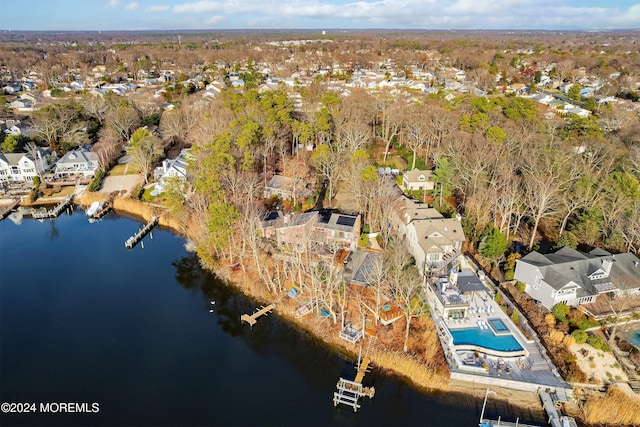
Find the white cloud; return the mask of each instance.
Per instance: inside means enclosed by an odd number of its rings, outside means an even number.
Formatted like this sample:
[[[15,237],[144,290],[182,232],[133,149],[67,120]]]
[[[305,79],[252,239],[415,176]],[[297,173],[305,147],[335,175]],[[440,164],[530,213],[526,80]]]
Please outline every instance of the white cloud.
[[[109,1],[105,6],[110,8],[114,8],[118,6],[119,6],[120,3],[119,0],[109,0]]]
[[[153,6],[147,7],[145,10],[149,12],[158,12],[165,11],[169,10],[170,7],[166,5],[155,5]]]
[[[205,24],[209,26],[213,26],[217,25],[221,23],[225,20],[225,17],[224,16],[216,15],[209,18],[205,21]]]
[[[601,5],[590,7],[568,5],[576,3],[568,0],[340,0],[280,0],[276,2],[266,2],[262,0],[200,0],[175,4],[172,11],[177,14],[215,14],[212,18],[201,17],[198,22],[209,25],[218,24],[225,18],[236,16],[246,18],[244,24],[251,26],[265,24],[271,27],[287,22],[286,26],[297,26],[302,18],[307,25],[352,28],[377,27],[381,28],[472,29],[582,29],[637,28],[640,23],[640,4],[624,10],[620,7],[608,5],[614,2],[601,1]]]
[[[135,2],[130,2],[132,3],[128,3],[125,7],[125,9],[130,10],[137,10],[139,6],[139,3]]]
[[[192,13],[196,14],[214,12],[221,10],[220,4],[217,2],[205,0],[199,2],[191,3],[186,3],[175,5],[173,11],[176,13]]]

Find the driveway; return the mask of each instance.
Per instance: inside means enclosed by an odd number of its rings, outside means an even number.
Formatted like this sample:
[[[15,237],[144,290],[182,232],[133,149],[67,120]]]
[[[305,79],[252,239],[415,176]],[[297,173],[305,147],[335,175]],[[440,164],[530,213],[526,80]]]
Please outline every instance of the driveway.
[[[103,181],[102,187],[99,192],[103,194],[109,195],[114,192],[119,192],[121,196],[127,195],[136,187],[142,185],[144,178],[142,174],[127,174],[129,165],[127,162],[123,175],[108,175]]]

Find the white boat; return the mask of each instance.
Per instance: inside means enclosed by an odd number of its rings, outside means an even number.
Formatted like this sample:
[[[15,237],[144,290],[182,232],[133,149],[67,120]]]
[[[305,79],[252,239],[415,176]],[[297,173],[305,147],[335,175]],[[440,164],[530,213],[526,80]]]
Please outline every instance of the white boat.
[[[93,202],[85,212],[88,217],[92,217],[93,216],[103,207],[104,203],[103,201],[95,201],[97,202]]]

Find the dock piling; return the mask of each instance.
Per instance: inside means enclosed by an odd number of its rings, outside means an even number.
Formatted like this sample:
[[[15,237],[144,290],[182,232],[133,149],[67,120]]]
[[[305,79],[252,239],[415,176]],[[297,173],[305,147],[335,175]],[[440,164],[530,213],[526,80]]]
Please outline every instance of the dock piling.
[[[45,210],[47,209],[39,210],[35,210],[35,209],[31,211],[32,217],[35,219],[40,219],[55,218],[59,216],[62,211],[70,205],[73,199],[74,195],[69,195],[51,210]]]
[[[154,216],[145,226],[138,230],[135,234],[125,241],[125,247],[128,249],[132,249],[137,243],[141,241],[144,236],[148,233],[157,225],[159,218],[158,216]],[[144,249],[143,243],[141,245]]]

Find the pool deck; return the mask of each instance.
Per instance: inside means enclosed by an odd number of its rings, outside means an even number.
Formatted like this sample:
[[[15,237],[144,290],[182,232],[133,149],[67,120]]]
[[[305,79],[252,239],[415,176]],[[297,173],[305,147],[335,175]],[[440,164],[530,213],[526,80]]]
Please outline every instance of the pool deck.
[[[489,292],[476,296],[470,301],[469,316],[463,319],[445,319],[438,317],[438,313],[433,313],[439,335],[451,373],[451,378],[472,382],[524,390],[536,391],[541,387],[556,390],[561,394],[570,393],[571,387],[560,377],[555,367],[546,354],[546,350],[540,343],[537,336],[529,340],[493,300]],[[490,319],[497,319],[502,321],[526,352],[526,356],[510,356],[506,353],[502,355],[497,352],[493,355],[481,350],[459,350],[453,345],[449,330],[478,327],[478,321],[484,321],[488,325]],[[488,326],[492,333],[494,328]]]

